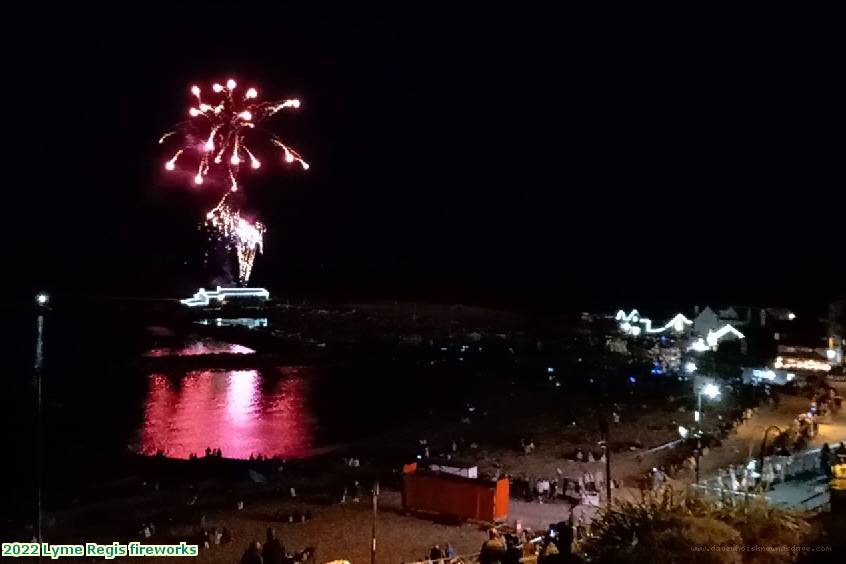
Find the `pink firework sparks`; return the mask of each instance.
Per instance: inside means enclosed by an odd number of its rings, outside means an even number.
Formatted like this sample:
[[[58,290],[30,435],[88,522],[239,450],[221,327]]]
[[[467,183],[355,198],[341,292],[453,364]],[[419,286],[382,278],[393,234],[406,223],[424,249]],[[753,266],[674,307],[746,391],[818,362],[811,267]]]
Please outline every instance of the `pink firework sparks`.
[[[188,119],[160,137],[159,144],[179,143],[163,166],[168,171],[185,170],[179,165],[186,161],[196,186],[202,186],[207,178],[224,179],[227,189],[217,206],[207,213],[206,221],[237,253],[239,265],[239,282],[244,285],[248,281],[256,254],[262,252],[264,227],[263,223],[247,221],[228,201],[228,194],[239,190],[238,180],[242,167],[257,170],[263,165],[248,143],[261,142],[275,148],[284,163],[297,163],[306,171],[309,167],[298,152],[283,142],[279,137],[260,126],[263,121],[284,109],[299,109],[299,99],[287,99],[275,102],[259,102],[256,87],[240,88],[234,79],[229,79],[224,85],[215,82],[206,95],[198,85],[190,87],[193,102],[188,111]],[[222,182],[212,182],[211,186],[220,186]]]
[[[299,109],[300,99],[286,99],[275,102],[259,102],[256,88],[239,88],[235,80],[229,79],[224,86],[216,82],[205,96],[198,85],[191,86],[191,92],[194,102],[188,111],[188,120],[162,136],[158,143],[164,144],[172,138],[180,139],[180,143],[165,163],[165,170],[176,171],[180,158],[193,153],[197,157],[191,160],[195,165],[194,182],[198,185],[204,184],[205,177],[213,174],[227,179],[230,191],[238,191],[237,178],[242,166],[257,170],[262,164],[248,143],[262,140],[281,150],[279,154],[285,163],[298,163],[304,170],[310,167],[299,153],[276,136],[260,126],[263,121],[284,109]]]

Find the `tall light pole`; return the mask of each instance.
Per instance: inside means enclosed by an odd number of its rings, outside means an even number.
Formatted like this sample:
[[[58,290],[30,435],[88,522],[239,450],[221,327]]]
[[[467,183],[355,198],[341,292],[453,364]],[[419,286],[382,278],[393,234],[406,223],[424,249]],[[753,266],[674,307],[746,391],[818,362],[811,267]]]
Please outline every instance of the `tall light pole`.
[[[371,540],[371,564],[375,564],[376,560],[376,537],[377,527],[378,507],[379,485],[378,481],[375,481],[372,493],[372,506],[373,516]]]
[[[695,482],[698,484],[700,480],[700,465],[702,445],[701,446],[702,426],[702,396],[704,395],[711,399],[716,399],[720,394],[720,389],[715,383],[706,383],[699,386],[697,392],[697,410],[695,414],[697,445],[695,453]]]
[[[606,489],[606,501],[607,507],[611,507],[612,500],[611,485],[611,473],[610,450],[610,437],[607,405],[600,415],[600,428],[602,436],[601,444],[605,458],[605,469],[606,477],[605,481]]]
[[[602,404],[597,406],[597,412],[599,416],[599,422],[605,458],[605,462],[606,504],[609,509],[612,504],[611,479],[611,451],[609,413],[610,409],[609,404],[610,403],[608,391],[607,376],[610,369],[607,361],[601,363],[601,367]]]
[[[42,438],[43,433],[42,426],[42,384],[44,328],[44,317],[48,309],[49,295],[43,292],[36,295],[35,300],[38,312],[37,321],[37,332],[34,363],[33,367],[34,375],[34,383],[36,399],[36,458],[37,462],[36,477],[36,534],[39,545],[43,542],[42,533],[42,479],[43,457]]]

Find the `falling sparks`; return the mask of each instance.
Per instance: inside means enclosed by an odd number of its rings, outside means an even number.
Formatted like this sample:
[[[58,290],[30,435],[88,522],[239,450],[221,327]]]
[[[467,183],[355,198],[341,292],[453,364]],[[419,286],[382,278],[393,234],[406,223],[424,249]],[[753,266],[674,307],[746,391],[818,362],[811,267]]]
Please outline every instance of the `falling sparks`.
[[[303,160],[299,154],[288,146],[287,146],[278,139],[274,137],[272,141],[274,144],[282,149],[285,162],[289,163],[298,162],[304,170],[308,170],[309,164]]]
[[[265,231],[264,225],[258,221],[251,223],[242,217],[238,211],[231,208],[227,200],[228,194],[206,215],[206,223],[214,229],[218,236],[237,252],[239,267],[239,281],[244,285],[249,279],[256,255],[263,252],[263,235]]]
[[[300,154],[276,136],[260,126],[264,120],[286,109],[298,109],[301,104],[299,98],[286,99],[275,102],[259,102],[257,89],[239,87],[235,79],[229,78],[224,84],[213,83],[210,92],[199,85],[192,85],[189,90],[194,100],[188,110],[188,119],[161,137],[158,143],[163,144],[173,137],[180,139],[179,145],[164,166],[166,171],[176,171],[184,161],[192,171],[194,184],[199,187],[210,179],[209,189],[217,189],[228,183],[228,188],[217,206],[207,213],[207,223],[236,250],[239,263],[239,282],[244,285],[248,281],[256,254],[262,252],[264,225],[257,221],[252,223],[244,219],[227,198],[229,194],[239,191],[238,176],[248,161],[251,170],[261,169],[262,164],[252,149],[252,144],[259,142],[269,143],[281,150],[280,160],[288,164],[297,163],[306,171],[309,167]]]
[[[294,98],[269,103],[255,101],[258,96],[257,90],[251,87],[242,92],[234,79],[228,79],[225,86],[218,83],[212,85],[213,98],[220,99],[203,101],[202,90],[197,84],[191,87],[191,93],[196,99],[196,105],[188,108],[189,120],[180,127],[184,126],[183,144],[179,151],[196,151],[200,161],[197,175],[202,176],[221,174],[213,165],[222,165],[224,176],[237,176],[240,171],[240,166],[248,161],[252,169],[259,169],[261,164],[247,144],[249,136],[259,139],[263,136],[282,150],[282,160],[286,163],[298,162],[303,169],[308,169],[308,165],[297,152],[285,144],[277,137],[257,127],[265,119],[285,109],[299,109],[301,100]],[[176,170],[176,161],[172,159],[164,166],[168,170]],[[158,142],[163,143],[178,131],[172,131],[165,134]],[[196,138],[205,140],[197,143]],[[202,184],[202,180],[195,183]]]
[[[166,170],[171,171],[175,169],[175,164],[180,155],[183,153],[183,149],[179,149],[173,156],[171,159],[166,162],[165,166]]]

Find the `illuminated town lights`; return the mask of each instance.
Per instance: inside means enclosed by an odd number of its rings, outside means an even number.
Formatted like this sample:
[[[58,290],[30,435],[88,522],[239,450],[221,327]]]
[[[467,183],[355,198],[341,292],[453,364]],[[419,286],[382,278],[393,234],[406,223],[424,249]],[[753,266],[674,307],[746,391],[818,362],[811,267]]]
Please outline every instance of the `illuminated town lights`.
[[[831,371],[832,367],[829,363],[820,360],[805,358],[797,358],[778,356],[775,361],[774,368],[779,369],[803,370],[807,371],[826,372]]]
[[[703,338],[700,337],[688,346],[688,351],[701,352],[709,351],[710,349],[709,345],[705,341]]]
[[[704,385],[702,389],[702,393],[709,398],[713,399],[720,395],[720,390],[717,384],[709,383]]]
[[[731,335],[739,339],[746,338],[743,334],[728,323],[716,331],[710,330],[706,338],[707,344],[711,347],[715,347],[723,337]]]

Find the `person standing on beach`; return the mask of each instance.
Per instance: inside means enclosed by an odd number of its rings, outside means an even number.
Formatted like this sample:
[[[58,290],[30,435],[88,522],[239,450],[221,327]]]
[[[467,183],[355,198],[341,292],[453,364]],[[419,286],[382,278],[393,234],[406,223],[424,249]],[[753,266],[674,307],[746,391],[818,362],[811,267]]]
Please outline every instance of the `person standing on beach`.
[[[263,564],[283,564],[286,555],[284,547],[281,542],[276,536],[274,529],[270,528],[267,528],[266,533],[267,540],[262,550]]]
[[[770,488],[775,478],[775,472],[773,464],[771,460],[767,458],[763,466],[761,474],[761,484],[763,491],[768,491]]]
[[[257,541],[252,541],[244,553],[241,559],[240,564],[263,564],[262,560],[261,549],[260,550],[261,544]]]
[[[446,545],[445,552],[445,556],[450,559],[454,558],[456,556],[456,552],[453,546],[448,542]]]
[[[429,556],[429,560],[436,561],[441,561],[444,557],[444,553],[441,549],[439,545],[435,544],[430,550]]]
[[[489,539],[484,542],[480,550],[479,559],[479,564],[493,564],[501,562],[504,558],[506,553],[506,548],[505,544],[500,537],[496,529],[492,528],[489,531]]]
[[[820,458],[819,463],[821,472],[827,476],[825,477],[831,478],[833,474],[831,466],[831,450],[829,445],[826,442],[820,450]]]

